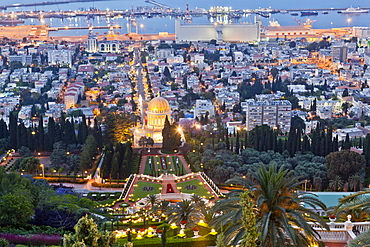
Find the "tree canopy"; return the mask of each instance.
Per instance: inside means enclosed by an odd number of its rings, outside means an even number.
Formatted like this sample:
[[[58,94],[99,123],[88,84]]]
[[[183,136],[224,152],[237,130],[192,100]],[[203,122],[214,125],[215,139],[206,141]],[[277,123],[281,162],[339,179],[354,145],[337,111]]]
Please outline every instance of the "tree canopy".
[[[344,181],[348,181],[349,177],[358,173],[365,168],[365,158],[361,155],[355,152],[347,150],[342,151],[334,152],[326,156],[327,173],[328,179],[335,179],[336,176],[340,176]]]

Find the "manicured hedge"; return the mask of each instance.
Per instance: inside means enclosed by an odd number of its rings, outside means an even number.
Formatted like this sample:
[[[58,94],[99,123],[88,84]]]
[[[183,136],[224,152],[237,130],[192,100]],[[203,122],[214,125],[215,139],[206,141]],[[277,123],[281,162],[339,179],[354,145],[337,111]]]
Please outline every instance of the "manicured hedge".
[[[91,185],[94,187],[109,188],[122,188],[126,185],[124,184],[111,184],[107,183],[103,184],[94,182]]]

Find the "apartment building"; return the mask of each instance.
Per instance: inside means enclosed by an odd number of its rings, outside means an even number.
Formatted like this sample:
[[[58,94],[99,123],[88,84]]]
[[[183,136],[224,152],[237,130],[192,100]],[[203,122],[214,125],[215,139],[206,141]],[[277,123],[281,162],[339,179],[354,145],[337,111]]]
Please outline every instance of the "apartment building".
[[[273,128],[278,128],[282,133],[289,132],[291,123],[291,112],[292,108],[291,103],[287,100],[262,101],[247,100],[245,105],[246,117],[246,128],[248,131],[253,129],[254,127],[265,124]]]

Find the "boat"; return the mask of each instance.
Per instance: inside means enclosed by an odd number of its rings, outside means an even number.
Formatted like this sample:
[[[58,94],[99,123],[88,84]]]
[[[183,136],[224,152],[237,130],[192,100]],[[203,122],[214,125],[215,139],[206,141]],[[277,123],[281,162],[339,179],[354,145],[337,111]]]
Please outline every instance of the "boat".
[[[297,16],[300,15],[296,12],[293,12],[289,14],[293,16]]]
[[[278,21],[276,20],[272,20],[274,21],[269,21],[269,26],[272,27],[280,27],[280,25]]]
[[[341,13],[344,14],[353,14],[366,13],[370,12],[368,11],[370,10],[362,9],[359,7],[355,8],[351,6],[352,7],[348,8],[347,9],[342,11]]]
[[[4,18],[0,19],[0,25],[9,26],[14,26],[18,24],[22,24],[26,21],[22,20],[9,18]]]
[[[322,14],[329,14],[329,12],[327,11],[323,11]]]
[[[318,15],[318,12],[316,11],[301,11],[301,16],[307,16],[314,15]]]

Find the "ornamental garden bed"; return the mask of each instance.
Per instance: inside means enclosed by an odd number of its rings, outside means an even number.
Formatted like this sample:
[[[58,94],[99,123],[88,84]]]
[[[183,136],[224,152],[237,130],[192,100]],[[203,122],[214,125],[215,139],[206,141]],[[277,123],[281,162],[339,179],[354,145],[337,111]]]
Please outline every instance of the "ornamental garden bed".
[[[161,192],[162,184],[153,183],[149,182],[142,181],[138,181],[132,194],[133,194],[130,198],[130,199],[135,201],[145,197],[149,195],[162,193]]]
[[[177,187],[178,187],[180,192],[184,193],[195,194],[200,196],[209,198],[211,195],[210,193],[201,182],[199,179],[194,179],[185,182],[177,183]],[[182,188],[179,188],[180,187]]]

